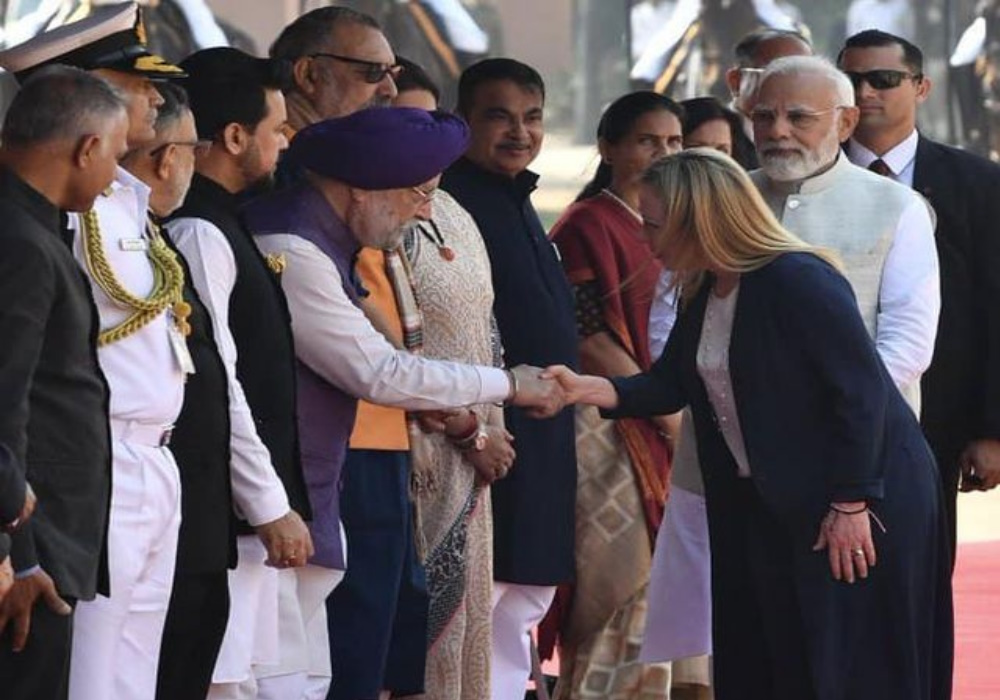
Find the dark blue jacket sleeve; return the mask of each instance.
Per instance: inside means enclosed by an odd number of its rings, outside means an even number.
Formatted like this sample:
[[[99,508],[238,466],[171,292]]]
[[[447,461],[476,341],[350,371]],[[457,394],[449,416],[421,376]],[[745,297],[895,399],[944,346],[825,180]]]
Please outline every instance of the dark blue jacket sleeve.
[[[647,372],[627,377],[612,378],[611,381],[618,395],[619,401],[617,409],[601,411],[602,415],[607,418],[632,417],[643,417],[676,413],[688,404],[680,381],[681,371],[681,351],[684,336],[691,324],[690,312],[682,312],[678,317],[662,354]]]

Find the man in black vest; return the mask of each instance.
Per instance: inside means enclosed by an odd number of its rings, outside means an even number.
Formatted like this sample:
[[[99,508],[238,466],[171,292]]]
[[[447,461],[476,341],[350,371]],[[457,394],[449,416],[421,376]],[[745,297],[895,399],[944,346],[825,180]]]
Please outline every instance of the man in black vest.
[[[880,172],[920,192],[931,203],[937,216],[935,236],[940,268],[941,306],[936,344],[931,364],[922,379],[922,426],[939,465],[954,556],[958,491],[987,490],[1000,484],[1000,274],[1000,239],[994,229],[1000,217],[1000,167],[978,156],[932,141],[916,131],[917,109],[932,88],[924,74],[921,49],[900,37],[873,29],[849,37],[838,58],[838,65],[852,79],[861,120],[845,148],[852,163]]]
[[[75,69],[53,67],[25,83],[6,114],[0,160],[0,296],[0,442],[8,444],[37,492],[39,507],[32,519],[13,532],[11,559],[19,578],[0,606],[0,687],[5,700],[59,700],[66,697],[74,601],[93,599],[97,590],[107,594],[106,543],[111,475],[107,385],[98,365],[96,350],[97,318],[90,288],[70,250],[71,241],[61,210],[86,211],[113,179],[118,158],[124,154],[129,123],[122,98],[102,80]]]
[[[179,537],[177,564],[161,649],[156,697],[174,700],[203,700],[207,694],[228,618],[229,604],[227,569],[236,564],[235,530],[231,527],[232,516],[230,478],[230,403],[228,395],[231,379],[218,351],[210,317],[192,283],[192,273],[182,257],[185,273],[184,299],[191,307],[187,344],[195,370],[185,385],[185,400],[171,436],[172,449],[180,471],[182,486],[182,520]],[[207,149],[208,143],[199,141],[185,92],[175,84],[161,83],[157,87],[163,99],[155,124],[156,138],[150,143],[131,152],[122,165],[150,187],[150,209],[157,218],[167,217],[182,203],[191,181],[196,151]]]
[[[232,603],[228,631],[215,670],[211,696],[254,696],[257,682],[253,669],[255,646],[272,647],[279,631],[256,626],[262,610],[274,610],[278,603],[275,567],[303,566],[313,550],[307,529],[297,513],[309,513],[301,471],[295,419],[294,359],[286,306],[277,278],[278,261],[262,258],[238,217],[239,196],[270,179],[279,153],[288,145],[282,132],[286,111],[281,89],[288,78],[288,68],[279,62],[253,58],[235,49],[219,48],[196,52],[183,63],[190,76],[186,83],[198,135],[212,144],[195,158],[195,173],[186,201],[167,225],[168,233],[189,263],[193,283],[208,309],[223,360],[235,370],[230,385],[232,438],[233,500],[244,521],[239,528],[239,564],[230,577]]]

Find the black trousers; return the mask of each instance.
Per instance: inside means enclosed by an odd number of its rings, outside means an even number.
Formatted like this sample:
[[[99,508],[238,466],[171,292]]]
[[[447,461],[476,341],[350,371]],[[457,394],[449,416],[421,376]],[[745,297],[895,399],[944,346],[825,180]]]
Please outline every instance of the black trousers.
[[[349,450],[344,469],[341,496],[341,512],[348,543],[348,567],[345,577],[327,600],[333,681],[326,700],[375,700],[383,688],[401,696],[423,692],[427,642],[428,599],[425,572],[416,555],[413,537],[413,514],[408,495],[408,453],[399,451]]]
[[[63,616],[54,613],[43,603],[37,603],[32,613],[28,639],[24,650],[18,653],[11,652],[11,637],[10,625],[0,639],[0,696],[5,700],[63,700],[67,698],[73,615]],[[75,606],[75,601],[67,599],[70,604]]]
[[[205,700],[226,628],[230,604],[227,571],[200,574],[179,574],[175,577],[164,630],[160,654],[157,684],[157,700]]]

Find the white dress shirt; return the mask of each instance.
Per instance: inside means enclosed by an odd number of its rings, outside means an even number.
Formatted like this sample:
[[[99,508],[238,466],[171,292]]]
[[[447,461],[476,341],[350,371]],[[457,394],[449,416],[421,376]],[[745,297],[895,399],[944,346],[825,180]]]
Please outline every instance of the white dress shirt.
[[[892,171],[891,177],[898,182],[912,188],[915,159],[919,137],[917,131],[913,130],[908,137],[880,157]],[[856,165],[867,169],[879,156],[852,138],[848,141],[847,152],[849,160]]]
[[[877,349],[890,375],[897,386],[904,387],[915,383],[929,366],[932,359],[941,303],[938,260],[934,236],[934,225],[927,203],[921,199],[910,205],[900,218],[892,244],[883,268],[882,282],[879,289],[879,306],[875,337]]]
[[[670,287],[672,280],[672,273],[668,270],[663,270],[658,278],[651,304],[648,329],[651,358],[655,362],[661,355],[677,318],[678,306],[678,290]]]
[[[146,425],[168,427],[174,423],[182,407],[185,376],[173,352],[168,334],[173,323],[170,311],[166,311],[133,334],[99,348],[98,357],[110,388],[110,418],[114,421],[132,421]],[[149,187],[123,169],[118,167],[116,178],[108,194],[99,196],[95,204],[105,254],[119,282],[134,295],[146,298],[154,287],[153,269],[141,242],[145,241],[149,192]],[[108,329],[127,319],[132,311],[118,305],[95,283],[88,273],[102,330]],[[75,233],[74,255],[86,271],[79,215],[71,215],[69,222]]]
[[[877,349],[895,383],[902,388],[917,381],[929,365],[932,358],[940,310],[940,289],[938,257],[934,235],[935,222],[929,204],[922,198],[907,208],[901,217],[883,269],[883,276],[880,288],[876,340]],[[918,134],[915,129],[906,139],[881,157],[893,172],[893,179],[912,188]],[[850,162],[866,169],[879,156],[852,139],[848,145],[847,154]]]
[[[298,236],[286,234],[270,234],[255,237],[258,246],[264,253],[284,256],[285,266],[281,279],[292,320],[293,335],[297,357],[314,372],[347,393],[374,403],[412,410],[429,410],[504,401],[510,390],[510,382],[504,370],[426,359],[395,348],[377,331],[344,291],[339,271],[331,259],[312,243]]]
[[[237,270],[232,250],[224,234],[210,221],[194,218],[181,218],[170,222],[165,229],[188,262],[192,283],[212,320],[214,337],[226,372],[229,390],[229,411],[231,430],[231,484],[235,510],[253,526],[271,522],[287,514],[290,508],[284,487],[272,465],[269,452],[256,431],[253,416],[236,373],[238,352],[229,326],[230,297],[236,280]]]

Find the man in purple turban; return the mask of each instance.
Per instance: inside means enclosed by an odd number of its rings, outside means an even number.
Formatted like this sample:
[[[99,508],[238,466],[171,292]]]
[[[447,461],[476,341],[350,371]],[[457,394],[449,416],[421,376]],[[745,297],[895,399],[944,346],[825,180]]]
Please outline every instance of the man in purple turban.
[[[300,648],[304,654],[324,654],[328,643],[325,630],[306,638],[311,623],[342,576],[346,566],[339,507],[339,480],[358,398],[410,410],[432,410],[505,401],[524,406],[543,406],[559,398],[556,387],[537,378],[537,369],[524,366],[510,370],[429,360],[395,348],[373,327],[359,307],[364,291],[358,286],[352,265],[361,246],[393,249],[413,219],[427,217],[441,171],[460,156],[468,144],[468,128],[462,119],[445,113],[403,108],[368,109],[311,125],[298,133],[289,151],[290,164],[306,171],[301,184],[258,200],[246,208],[245,219],[259,247],[279,272],[290,312],[297,360],[298,419],[305,476],[314,517],[310,527],[317,554],[298,573],[298,612],[302,617]]]

